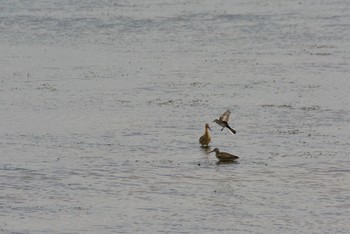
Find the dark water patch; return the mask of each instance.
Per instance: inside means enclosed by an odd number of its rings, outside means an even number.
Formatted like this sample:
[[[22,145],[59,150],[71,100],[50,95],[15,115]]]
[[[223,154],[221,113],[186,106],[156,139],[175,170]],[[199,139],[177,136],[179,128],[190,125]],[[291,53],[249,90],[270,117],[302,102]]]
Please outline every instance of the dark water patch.
[[[350,169],[338,168],[328,168],[330,169],[325,170],[329,172],[342,173],[350,174]]]
[[[317,53],[310,53],[310,55],[323,56],[328,56],[332,54],[330,53],[322,52],[324,53],[319,52]]]
[[[266,20],[270,18],[271,17],[267,15],[249,14],[220,14],[213,17],[213,20],[223,21],[232,22],[257,22]]]
[[[2,207],[12,212],[18,212],[22,214],[20,215],[27,215],[31,216],[40,214],[44,215],[45,214],[55,214],[65,212],[70,213],[74,213],[78,212],[79,213],[83,211],[86,212],[90,210],[91,210],[92,206],[86,206],[82,204],[81,205],[77,204],[72,206],[67,204],[46,204],[46,200],[43,205],[30,205],[26,204],[22,205],[9,205]]]
[[[58,89],[52,85],[48,84],[49,83],[45,83],[36,88],[39,90],[44,90],[52,92],[54,92],[58,91]]]
[[[266,108],[272,108],[287,109],[294,109],[296,108],[291,105],[285,104],[278,105],[272,104],[264,104],[262,105],[261,106],[261,107]]]
[[[36,170],[34,170],[26,168],[18,167],[17,167],[13,165],[8,164],[8,165],[6,164],[2,166],[1,165],[0,170],[7,171],[17,171],[22,172],[20,171],[27,172],[32,172]]]
[[[308,151],[304,152],[299,152],[291,154],[281,154],[280,157],[285,158],[292,157],[310,159],[319,159],[317,158],[329,159],[333,160],[337,155],[337,153],[336,152],[328,151]]]
[[[313,106],[304,107],[300,107],[301,110],[306,111],[318,111],[322,108],[321,107],[317,105],[313,105]]]
[[[182,99],[178,99],[168,100],[164,101],[159,98],[156,99],[148,101],[149,104],[155,104],[161,107],[161,106],[168,105],[180,107],[178,106],[182,105],[182,101],[183,101]]]
[[[115,100],[118,102],[122,104],[122,105],[126,105],[131,103],[131,100],[124,100],[118,99],[120,100]]]
[[[141,165],[150,164],[154,166],[160,166],[178,165],[182,164],[178,162],[174,162],[173,160],[136,160],[133,162],[137,165]]]
[[[191,107],[200,106],[204,106],[208,105],[208,100],[198,99],[199,98],[194,99],[188,98],[190,99],[180,99],[182,98],[176,99],[164,100],[160,98],[156,98],[147,102],[147,103],[152,105],[156,105],[160,107],[166,106],[177,107],[177,108],[185,106],[193,106]]]
[[[194,82],[190,83],[190,85],[191,87],[202,88],[206,87],[210,84],[208,83]]]
[[[125,137],[129,137],[144,136],[151,136],[153,135],[149,133],[144,131],[127,131],[129,132],[124,132],[122,136]]]
[[[290,135],[296,135],[303,134],[304,132],[298,129],[284,130],[278,129],[275,131],[277,134]]]
[[[312,44],[314,45],[309,45],[307,50],[304,51],[310,55],[319,56],[329,56],[337,52],[335,49],[337,49],[337,47],[333,45],[319,44]]]

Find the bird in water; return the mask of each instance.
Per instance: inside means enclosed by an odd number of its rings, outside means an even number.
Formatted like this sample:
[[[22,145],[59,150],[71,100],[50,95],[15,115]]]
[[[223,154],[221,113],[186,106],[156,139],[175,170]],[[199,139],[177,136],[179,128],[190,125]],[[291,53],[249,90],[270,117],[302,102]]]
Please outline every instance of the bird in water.
[[[239,157],[225,152],[220,152],[218,148],[215,148],[215,149],[209,152],[210,153],[215,152],[216,154],[216,156],[219,160],[219,162],[232,162],[238,159],[239,159]]]
[[[199,139],[199,143],[203,146],[201,147],[208,146],[211,140],[211,138],[210,134],[208,130],[210,130],[211,132],[211,130],[208,123],[206,123],[205,126],[205,131],[204,135],[202,135]]]
[[[216,119],[212,122],[214,122],[221,126],[222,127],[221,132],[225,127],[229,129],[233,135],[236,134],[236,130],[232,129],[229,125],[228,123],[229,117],[231,113],[231,112],[232,111],[228,110],[223,114],[221,115],[219,119]]]

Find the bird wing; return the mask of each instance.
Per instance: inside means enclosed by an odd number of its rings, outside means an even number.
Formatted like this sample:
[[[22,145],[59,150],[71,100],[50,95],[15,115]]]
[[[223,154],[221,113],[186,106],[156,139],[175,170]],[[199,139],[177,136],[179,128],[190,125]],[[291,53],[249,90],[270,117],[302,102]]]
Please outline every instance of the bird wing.
[[[229,119],[229,117],[231,113],[231,112],[232,111],[228,110],[220,116],[220,120],[223,122],[226,122],[227,123]]]

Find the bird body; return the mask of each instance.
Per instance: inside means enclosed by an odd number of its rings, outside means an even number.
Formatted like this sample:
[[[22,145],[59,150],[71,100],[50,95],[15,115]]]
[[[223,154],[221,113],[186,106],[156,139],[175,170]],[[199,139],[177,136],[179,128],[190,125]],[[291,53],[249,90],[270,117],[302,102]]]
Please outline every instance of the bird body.
[[[232,162],[238,159],[239,159],[239,157],[225,152],[220,152],[218,148],[215,148],[215,149],[209,152],[209,153],[214,152],[216,153],[216,157],[218,158],[220,162]]]
[[[217,123],[218,125],[222,127],[221,132],[225,127],[229,129],[234,136],[236,134],[236,130],[232,129],[229,125],[228,123],[229,117],[231,113],[231,112],[232,111],[228,110],[223,114],[221,115],[219,119],[215,119],[213,122]]]
[[[211,132],[211,130],[208,123],[206,123],[205,126],[205,131],[204,135],[202,135],[199,139],[199,143],[203,146],[201,147],[205,146],[208,146],[211,140],[211,138],[210,134],[208,130],[210,130]]]

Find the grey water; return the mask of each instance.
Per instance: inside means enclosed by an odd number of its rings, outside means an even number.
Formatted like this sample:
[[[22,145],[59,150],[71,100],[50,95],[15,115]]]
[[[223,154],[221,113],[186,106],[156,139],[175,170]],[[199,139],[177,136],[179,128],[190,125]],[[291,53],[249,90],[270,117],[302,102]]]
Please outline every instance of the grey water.
[[[350,157],[350,2],[346,0],[273,1],[261,0],[210,1],[160,0],[102,0],[61,0],[1,0],[0,8],[0,233],[350,233]],[[212,130],[211,150],[215,147],[241,157],[236,164],[218,164],[215,155],[200,147],[198,140],[203,133],[205,123],[209,123]],[[238,132],[234,136],[211,121],[231,109],[230,125]]]

